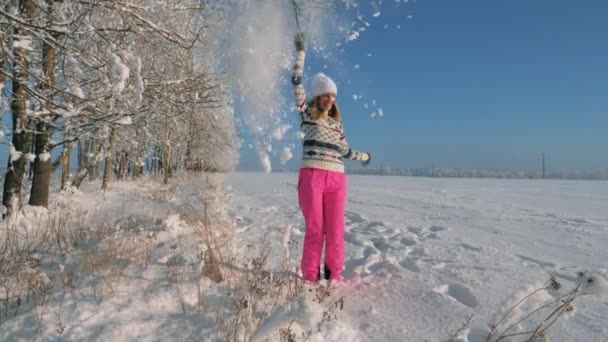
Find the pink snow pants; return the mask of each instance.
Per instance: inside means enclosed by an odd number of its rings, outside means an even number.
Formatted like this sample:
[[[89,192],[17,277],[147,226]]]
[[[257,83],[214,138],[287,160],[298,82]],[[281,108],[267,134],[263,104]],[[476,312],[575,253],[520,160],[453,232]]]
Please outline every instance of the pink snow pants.
[[[305,221],[305,234],[301,264],[302,272],[305,280],[316,282],[319,270],[323,245],[325,241],[325,266],[331,273],[331,281],[340,281],[344,260],[344,213],[346,197],[346,178],[344,173],[311,168],[301,168],[299,172],[298,187],[298,197]]]

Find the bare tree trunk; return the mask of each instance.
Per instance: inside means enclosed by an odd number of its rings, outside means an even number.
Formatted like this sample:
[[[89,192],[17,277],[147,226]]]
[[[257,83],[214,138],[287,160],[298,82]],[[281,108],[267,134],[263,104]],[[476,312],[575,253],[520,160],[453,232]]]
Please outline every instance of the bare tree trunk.
[[[182,150],[179,146],[177,149],[173,148],[172,149],[172,166],[172,174],[177,174],[180,168],[180,166],[182,159]]]
[[[134,166],[134,178],[138,178],[143,176],[145,163],[144,162],[145,158],[146,142],[145,136],[146,137],[144,129],[141,128],[136,130],[137,139],[138,143],[136,155],[134,161],[135,165]]]
[[[88,166],[89,162],[88,158],[88,154],[90,153],[89,147],[90,143],[90,138],[86,137],[88,138],[80,138],[78,141],[78,174]]]
[[[116,179],[120,181],[123,180],[123,176],[125,171],[126,164],[125,166],[125,152],[123,151],[119,153],[119,157],[117,161]]]
[[[69,180],[70,172],[71,159],[72,149],[73,143],[65,143],[61,158],[62,169],[61,182],[61,189],[64,190],[67,188]]]
[[[163,181],[164,184],[168,184],[169,179],[172,175],[172,154],[173,150],[172,141],[172,137],[173,135],[171,129],[166,120],[165,127],[165,137],[163,153],[163,170],[162,168],[164,174]]]
[[[33,206],[41,206],[48,207],[51,172],[52,168],[51,162],[49,140],[52,130],[51,126],[41,119],[36,125],[35,146],[34,154],[36,155],[33,168],[34,172],[29,204]],[[51,110],[53,106],[53,88],[56,83],[55,73],[56,57],[56,49],[46,42],[43,45],[43,70],[46,77],[46,84],[42,84],[43,93],[46,93],[50,102],[46,104],[47,110]],[[49,19],[47,24],[51,25],[55,23],[53,0],[47,0],[47,6]]]
[[[184,163],[184,167],[186,171],[192,171],[193,167],[192,154],[192,141],[189,137],[186,146],[185,159]]]
[[[34,120],[30,120],[31,126],[31,131],[34,132],[32,138],[32,144],[30,144],[30,153],[34,155],[36,155],[35,148],[36,137],[35,132],[37,131],[37,127],[36,123],[32,122]],[[27,180],[32,181],[34,174],[34,166],[32,162],[28,163],[29,166],[27,172]]]
[[[163,153],[162,149],[160,145],[156,144],[154,147],[155,158],[154,169],[154,174],[155,176],[159,174],[163,168]]]
[[[13,80],[13,95],[11,103],[13,130],[12,143],[14,150],[13,156],[9,156],[8,171],[5,177],[3,193],[3,203],[6,208],[9,215],[18,210],[22,206],[21,197],[21,192],[25,173],[27,165],[27,160],[25,156],[30,151],[31,145],[30,121],[27,115],[27,85],[29,70],[29,64],[27,50],[23,47],[14,48],[15,62],[13,70],[15,76]],[[25,22],[30,23],[34,15],[35,5],[32,0],[22,0],[19,5],[19,9],[23,14],[23,18]],[[15,29],[15,35],[26,35],[29,33],[19,27]]]
[[[88,159],[89,163],[86,167],[79,171],[77,175],[73,178],[72,186],[78,189],[81,185],[85,178],[99,168],[99,163],[101,159],[102,155],[102,151],[101,149],[98,151],[96,151],[94,157]],[[95,151],[91,151],[92,154]]]
[[[96,162],[98,163],[94,163],[95,167],[91,168],[87,171],[89,177],[89,181],[95,181],[99,176],[99,161]],[[91,139],[89,145],[90,153],[94,153],[94,151],[99,150],[101,150],[102,146],[100,146],[98,141],[95,139]],[[93,161],[89,161],[89,167],[86,168],[89,168],[92,164],[93,166]]]
[[[164,184],[168,184],[169,179],[172,175],[172,161],[171,163],[172,155],[172,147],[170,143],[166,143],[165,146],[163,160],[164,158],[163,166],[163,170],[164,174],[163,181]]]
[[[112,161],[112,151],[114,143],[115,137],[115,128],[111,126],[108,148],[106,149],[105,158],[104,172],[102,180],[102,190],[106,191],[108,187],[110,178]]]
[[[52,168],[48,142],[50,133],[50,129],[49,126],[42,122],[37,125],[37,133],[35,141],[35,150],[36,158],[34,164],[34,173],[31,190],[29,204],[33,206],[41,206],[48,207],[48,203],[50,188],[50,181]]]
[[[129,156],[127,152],[126,151],[122,151],[119,153],[119,157],[117,163],[116,172],[117,180],[124,180],[127,178],[129,166]]]
[[[8,72],[8,62],[5,58],[4,54],[0,54],[0,84],[4,84],[5,78],[5,73]],[[0,40],[4,40],[5,42],[9,42],[8,35],[8,34],[10,26],[6,26],[2,25],[1,27],[0,25]],[[3,90],[1,91],[0,92],[0,98],[3,96],[4,90]]]

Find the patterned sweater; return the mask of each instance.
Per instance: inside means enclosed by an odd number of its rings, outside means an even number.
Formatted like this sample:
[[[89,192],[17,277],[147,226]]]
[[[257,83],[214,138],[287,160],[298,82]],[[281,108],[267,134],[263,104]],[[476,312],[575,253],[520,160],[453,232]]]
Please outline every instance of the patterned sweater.
[[[303,150],[301,167],[306,168],[314,168],[337,172],[344,172],[344,166],[343,159],[358,160],[365,160],[366,154],[362,152],[356,151],[351,149],[346,141],[342,124],[330,117],[316,121],[312,119],[304,88],[301,82],[304,68],[305,51],[301,50],[297,52],[296,63],[293,70],[292,81],[294,88],[295,103],[300,115],[301,130],[303,133]]]

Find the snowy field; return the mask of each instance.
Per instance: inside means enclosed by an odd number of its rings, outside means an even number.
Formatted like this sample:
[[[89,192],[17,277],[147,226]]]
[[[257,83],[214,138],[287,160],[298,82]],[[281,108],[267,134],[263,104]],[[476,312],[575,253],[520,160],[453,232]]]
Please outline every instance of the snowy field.
[[[348,176],[349,193],[346,214],[346,259],[343,283],[304,287],[295,279],[305,230],[296,197],[297,174],[238,173],[228,176],[193,176],[177,179],[165,186],[154,180],[113,183],[108,193],[99,192],[99,183],[86,184],[80,191],[55,194],[50,212],[29,207],[8,225],[8,232],[23,242],[9,244],[14,250],[28,251],[23,241],[44,241],[24,259],[2,259],[0,271],[14,266],[17,271],[0,282],[0,341],[227,341],[299,341],[483,341],[490,328],[525,293],[541,286],[554,274],[565,294],[574,286],[578,271],[607,268],[608,248],[608,182],[575,181],[499,180]],[[608,341],[608,296],[576,296],[573,311],[550,328],[549,341]],[[553,297],[549,291],[541,291],[528,306],[511,312],[513,317],[521,317]],[[608,279],[595,277],[597,290],[608,292]],[[510,332],[526,332],[531,327],[524,322]],[[459,337],[450,338],[473,315]],[[223,278],[218,281],[213,265],[218,265]],[[517,321],[511,317],[502,323],[506,327]],[[2,255],[24,256],[11,250]],[[524,341],[515,337],[501,341]]]
[[[537,283],[545,283],[552,273],[565,288],[571,287],[578,270],[596,270],[608,267],[608,182],[583,181],[460,179],[441,179],[394,177],[349,176],[345,236],[346,243],[345,282],[337,286],[336,293],[344,296],[344,310],[338,314],[337,324],[342,327],[326,334],[327,338],[368,341],[446,341],[473,314],[465,340],[481,341],[487,333],[489,324],[497,321],[501,306],[519,290]],[[297,265],[304,232],[303,219],[298,207],[295,187],[297,174],[271,174],[240,173],[229,177],[226,183],[232,194],[232,211],[238,222],[238,238],[253,243],[267,233],[277,263],[285,256],[285,241],[291,240],[295,247],[290,254],[293,265]],[[550,328],[550,341],[608,341],[608,297],[585,296],[575,299],[576,315]],[[277,321],[284,323],[292,318],[288,316]]]

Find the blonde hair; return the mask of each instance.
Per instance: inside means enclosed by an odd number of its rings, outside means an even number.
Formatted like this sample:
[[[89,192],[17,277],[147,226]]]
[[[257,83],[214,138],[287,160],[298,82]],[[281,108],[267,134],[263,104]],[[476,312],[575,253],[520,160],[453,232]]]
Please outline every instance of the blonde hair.
[[[326,115],[330,117],[336,121],[341,123],[342,121],[341,113],[338,106],[337,102],[334,102],[331,109],[326,113],[322,112],[318,107],[320,95],[311,100],[309,104],[311,118],[316,121]]]

